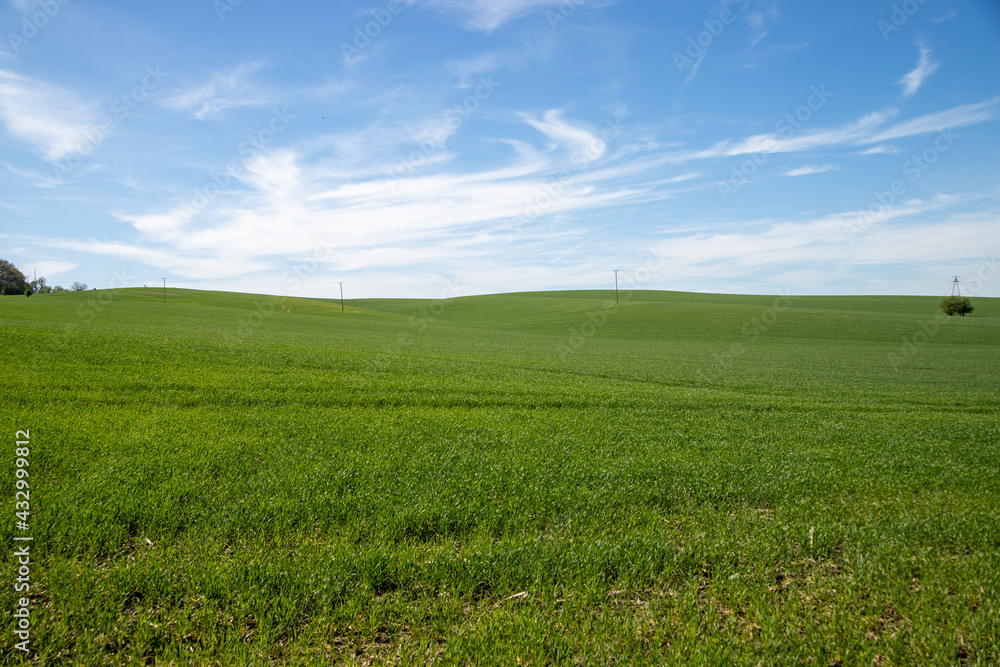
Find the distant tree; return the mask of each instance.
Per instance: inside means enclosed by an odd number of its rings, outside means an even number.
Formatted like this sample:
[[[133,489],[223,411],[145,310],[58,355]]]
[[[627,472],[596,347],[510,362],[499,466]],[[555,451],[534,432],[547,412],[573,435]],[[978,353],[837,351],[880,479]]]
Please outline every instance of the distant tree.
[[[69,289],[72,291],[84,291],[88,289],[87,283],[74,282]]]
[[[30,286],[33,292],[40,294],[52,292],[52,288],[48,285],[45,277],[44,276],[30,282]]]
[[[66,288],[63,287],[59,285],[55,286],[51,288],[51,293],[60,293],[67,292]]]
[[[27,280],[23,273],[16,268],[13,264],[6,260],[0,259],[0,293],[7,295],[22,295],[27,287]]]
[[[973,312],[974,308],[968,298],[964,297],[952,296],[943,300],[940,305],[940,310],[949,316],[957,314],[963,316],[969,313]]]

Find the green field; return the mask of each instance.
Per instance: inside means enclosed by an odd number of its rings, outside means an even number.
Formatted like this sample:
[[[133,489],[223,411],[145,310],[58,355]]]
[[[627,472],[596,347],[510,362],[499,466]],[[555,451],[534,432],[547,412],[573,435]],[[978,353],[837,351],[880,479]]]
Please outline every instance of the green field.
[[[447,301],[378,300],[332,301],[173,290],[164,305],[152,290],[123,290],[0,298],[5,498],[1,660],[6,664],[415,664],[996,665],[1000,658],[1000,299],[976,298],[970,317],[935,318],[939,298],[735,296],[635,291],[616,309],[613,292],[550,292],[471,297]],[[31,535],[31,654],[24,660],[14,630],[16,535]],[[30,430],[30,519],[27,533],[15,528],[15,431]]]

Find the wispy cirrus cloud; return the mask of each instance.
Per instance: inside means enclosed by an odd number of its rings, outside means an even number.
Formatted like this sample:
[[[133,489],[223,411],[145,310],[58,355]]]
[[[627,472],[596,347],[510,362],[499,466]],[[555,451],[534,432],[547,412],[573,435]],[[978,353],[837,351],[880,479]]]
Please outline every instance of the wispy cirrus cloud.
[[[312,251],[318,238],[336,249],[323,271],[422,271],[434,260],[456,266],[493,257],[500,242],[509,254],[530,246],[542,257],[553,238],[565,245],[573,226],[552,226],[555,222],[611,206],[670,198],[672,185],[699,178],[698,172],[669,173],[670,154],[654,150],[641,155],[609,154],[596,132],[557,108],[538,115],[520,113],[513,117],[542,134],[543,149],[521,141],[513,158],[476,170],[453,170],[447,163],[433,164],[386,184],[381,169],[398,149],[398,141],[381,144],[364,143],[364,152],[352,168],[344,168],[342,151],[333,145],[283,148],[259,155],[238,178],[241,186],[221,195],[193,217],[180,206],[137,213],[119,213],[117,217],[140,233],[143,243],[64,242],[64,247],[140,261],[197,279],[224,279],[275,268]],[[805,222],[789,221],[749,234],[691,235],[675,246],[691,252],[686,261],[721,262],[734,257],[747,269],[787,260],[788,252],[830,255],[817,244],[844,245],[844,229],[855,223],[862,212],[847,212]],[[840,127],[817,131],[804,138],[788,137],[772,151],[797,152],[833,145],[870,143],[875,135],[927,132],[943,123],[972,122],[991,109],[990,102],[960,107],[887,127],[896,112],[877,112]],[[572,154],[597,146],[603,148],[577,177],[562,184],[557,196],[548,196],[541,216],[513,229],[508,222],[525,211],[525,202],[536,202],[560,171],[573,169]],[[884,224],[949,205],[952,200],[905,201],[880,213],[865,238],[880,238]],[[768,144],[758,136],[686,153],[687,158],[720,158],[760,149]],[[782,175],[794,177],[834,170],[839,166],[825,163],[790,169]],[[408,129],[397,128],[398,139],[419,135],[427,122],[413,118]]]
[[[448,69],[458,76],[462,87],[468,87],[478,84],[480,76],[489,75],[501,70],[509,69],[514,70],[523,68],[530,59],[538,55],[527,51],[505,53],[501,52],[488,52],[467,60],[455,61],[447,63]]]
[[[750,46],[753,47],[767,36],[769,29],[769,24],[779,20],[779,15],[777,1],[768,8],[756,11],[746,12],[744,15],[746,22],[753,31],[753,35]]]
[[[214,73],[208,81],[180,93],[164,99],[162,104],[168,108],[187,113],[200,120],[206,120],[228,109],[249,106],[262,106],[274,103],[274,96],[267,93],[254,84],[251,79],[253,74],[265,65],[260,60],[239,65],[228,70]]]
[[[142,262],[148,265],[177,272],[184,275],[206,279],[221,279],[269,269],[274,267],[266,262],[225,253],[195,254],[188,252],[178,252],[167,247],[149,247],[137,244],[114,241],[80,240],[75,239],[56,238],[44,240],[45,248],[62,249],[108,256],[130,261]]]
[[[571,151],[578,154],[582,153],[595,158],[603,154],[606,149],[606,143],[591,130],[580,124],[564,120],[564,113],[560,110],[548,110],[540,118],[520,113],[520,118],[529,125],[545,135],[552,141],[552,145],[565,147]]]
[[[1000,96],[979,103],[963,105],[932,114],[928,114],[911,120],[898,123],[869,137],[864,143],[880,143],[899,138],[941,131],[951,128],[962,127],[996,119],[1000,105]]]
[[[919,52],[919,59],[916,67],[905,75],[896,83],[903,87],[903,97],[910,97],[918,91],[926,79],[930,77],[939,67],[938,63],[931,60],[931,50],[922,44],[918,44]]]
[[[830,164],[825,164],[823,165],[808,165],[787,170],[781,173],[782,176],[793,177],[816,174],[839,170],[842,168],[838,165]]]
[[[914,199],[892,204],[879,213],[876,224],[865,234],[863,243],[851,243],[844,232],[862,216],[871,215],[865,210],[837,212],[807,219],[762,221],[747,231],[715,233],[694,233],[675,236],[663,248],[674,271],[693,276],[737,276],[760,270],[771,272],[811,267],[819,263],[830,266],[951,261],[976,257],[981,246],[995,247],[1000,238],[993,211],[970,215],[947,211],[969,203],[972,197],[938,196],[928,200]]]
[[[430,257],[456,262],[483,261],[496,255],[498,243],[531,244],[558,237],[550,224],[511,229],[509,220],[523,212],[526,202],[534,202],[559,172],[574,169],[572,152],[600,141],[588,128],[559,111],[550,111],[538,117],[525,115],[518,119],[564,150],[547,152],[529,145],[502,163],[477,170],[452,171],[440,164],[397,178],[389,186],[378,167],[392,162],[393,145],[380,146],[381,155],[372,155],[373,145],[367,145],[369,164],[359,163],[360,169],[345,169],[339,160],[330,160],[314,147],[276,149],[257,156],[237,178],[241,186],[224,193],[193,215],[179,202],[165,209],[115,215],[130,225],[141,235],[142,243],[102,243],[63,239],[59,247],[139,261],[194,278],[221,279],[276,267],[312,250],[318,237],[338,249],[329,269],[374,270],[379,267],[403,271],[428,263]],[[601,171],[607,158],[601,154],[592,155],[585,176],[561,186],[559,196],[545,203],[546,217],[592,210],[639,197],[642,193],[630,183],[620,183],[621,170]],[[688,172],[673,179],[676,183],[697,176]],[[418,133],[424,122],[414,119],[412,131]]]
[[[778,19],[778,12],[777,3],[772,4],[769,8],[756,11],[746,11],[749,7],[749,2],[734,0],[724,0],[716,13],[711,14],[711,20],[718,20],[718,14],[723,11],[740,12],[744,20],[753,32],[750,44],[751,49],[767,36],[769,28],[769,23]],[[696,77],[703,62],[711,49],[703,48],[693,62],[687,67],[688,73],[678,89],[678,93],[682,93]]]
[[[948,21],[958,17],[958,13],[955,9],[951,9],[942,16],[930,19],[932,23],[940,23]]]
[[[891,154],[895,154],[899,153],[899,149],[891,144],[880,144],[864,150],[857,153],[860,155]]]
[[[507,22],[545,8],[555,8],[567,2],[577,5],[585,4],[586,0],[415,0],[421,4],[435,9],[462,14],[467,28],[486,32],[492,32]]]
[[[869,113],[855,121],[833,128],[804,132],[790,136],[774,133],[754,135],[738,141],[722,141],[708,148],[674,152],[666,157],[669,162],[679,163],[693,160],[767,153],[791,153],[847,146],[863,146],[869,144],[883,144],[894,139],[942,131],[975,124],[997,118],[1000,111],[1000,96],[979,103],[964,105],[893,124],[888,123],[900,113],[894,108]],[[891,147],[877,147],[870,152],[893,152]]]
[[[499,68],[501,64],[505,59],[500,54],[494,53],[485,53],[471,59],[449,63],[447,65],[448,69],[455,73],[459,78],[461,87],[467,87],[474,84],[478,76],[494,72]]]
[[[88,131],[93,129],[100,117],[101,109],[95,101],[84,99],[67,89],[57,85],[0,69],[0,119],[9,134],[26,143],[33,145],[46,160],[55,161],[76,150]]]
[[[61,184],[63,180],[48,175],[39,173],[35,171],[27,169],[21,169],[7,163],[3,164],[8,170],[30,182],[33,186],[44,188],[50,188],[55,187]]]
[[[337,249],[324,270],[425,271],[432,257],[458,267],[495,256],[499,242],[509,254],[530,246],[542,257],[554,239],[563,244],[573,238],[572,217],[616,205],[668,199],[676,195],[674,185],[700,177],[698,171],[671,171],[672,165],[689,160],[723,158],[761,150],[790,153],[836,146],[884,143],[887,136],[900,137],[993,118],[999,100],[989,100],[894,124],[895,109],[871,113],[851,123],[798,136],[757,135],[693,151],[653,148],[637,154],[609,150],[596,131],[557,108],[539,114],[517,113],[511,117],[540,133],[539,141],[507,140],[516,150],[502,161],[474,169],[456,169],[447,161],[431,163],[388,184],[383,176],[405,143],[425,131],[433,116],[386,128],[379,120],[351,141],[352,133],[301,146],[277,149],[258,155],[236,179],[241,186],[220,194],[210,205],[192,216],[181,204],[115,216],[139,232],[142,243],[104,243],[64,240],[60,247],[144,262],[191,278],[224,279],[277,268],[312,251],[318,238]],[[682,244],[709,262],[747,254],[747,247],[758,247],[776,263],[780,254],[821,241],[842,244],[845,226],[857,223],[858,211],[814,220],[809,223],[789,222],[753,235],[691,236]],[[876,238],[883,222],[919,214],[949,202],[910,200],[880,214],[866,238]],[[542,192],[547,203],[539,216],[513,229],[509,221],[524,214],[526,204],[538,202]],[[823,163],[785,171],[784,176],[800,176],[838,169],[838,165]],[[552,195],[552,185],[561,171],[577,174]],[[582,171],[572,160],[581,151],[589,151],[590,161]]]
[[[32,263],[35,270],[39,276],[45,277],[50,284],[53,278],[58,275],[66,273],[76,268],[78,264],[74,262],[55,260],[43,259]]]

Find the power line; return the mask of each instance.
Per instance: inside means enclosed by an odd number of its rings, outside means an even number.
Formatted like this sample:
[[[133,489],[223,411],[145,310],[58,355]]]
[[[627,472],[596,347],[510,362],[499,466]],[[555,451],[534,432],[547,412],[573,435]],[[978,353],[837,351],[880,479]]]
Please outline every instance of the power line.
[[[688,275],[656,273],[650,272],[651,275],[684,279],[691,282],[708,281],[719,281],[759,283],[786,285],[793,282],[797,284],[823,285],[876,284],[894,285],[917,284],[941,284],[940,280],[922,281],[888,280],[829,281],[813,281],[793,280],[783,281],[746,279],[738,277],[696,277]]]
[[[490,281],[451,283],[451,284],[460,286],[469,285],[477,285],[496,284],[512,282],[531,282],[557,280],[556,279],[597,275],[597,272],[580,273],[557,276],[548,276],[535,278],[513,279],[506,279]],[[440,286],[442,283],[380,283],[358,282],[353,282],[351,284],[371,286]]]
[[[700,277],[688,275],[653,273],[649,275],[677,278],[690,282],[720,281],[744,283],[756,283],[786,285],[791,283],[817,285],[849,285],[853,284],[864,285],[873,284],[896,285],[927,284],[940,285],[942,281],[938,280],[921,281],[893,280],[822,281],[788,280],[784,281],[747,279],[739,277]],[[518,282],[535,282],[556,280],[565,278],[601,275],[601,271],[575,274],[522,279],[512,279],[474,282],[448,283],[457,286],[482,285]],[[350,281],[353,285],[376,286],[441,286],[443,282],[427,283],[406,282],[402,283],[380,283]],[[222,281],[209,281],[213,284],[221,285],[256,286],[286,286],[290,283],[280,282],[253,283]],[[330,286],[340,282],[308,282],[296,283],[300,286]],[[618,270],[622,273],[633,274],[638,272]]]
[[[695,283],[711,281],[717,282],[774,284],[778,285],[799,284],[826,286],[849,285],[940,285],[943,281],[937,280],[864,280],[812,281],[793,279],[783,281],[773,280],[749,279],[735,276],[731,277],[703,277],[688,275],[648,272],[648,275],[680,279],[688,283]],[[503,279],[487,281],[459,282],[448,283],[457,286],[466,286],[529,282],[548,282],[560,279],[601,275],[603,271],[595,270],[586,272],[553,276],[541,276],[533,278]],[[287,287],[291,283],[285,282],[200,281],[218,285],[281,287]],[[354,285],[396,287],[423,286],[440,287],[444,282],[425,283],[409,282],[396,283],[350,282]],[[331,286],[335,284],[341,285],[345,281],[299,282],[298,286]],[[616,277],[618,273],[635,275],[637,271],[615,269]],[[166,278],[161,278],[164,282],[164,292]]]

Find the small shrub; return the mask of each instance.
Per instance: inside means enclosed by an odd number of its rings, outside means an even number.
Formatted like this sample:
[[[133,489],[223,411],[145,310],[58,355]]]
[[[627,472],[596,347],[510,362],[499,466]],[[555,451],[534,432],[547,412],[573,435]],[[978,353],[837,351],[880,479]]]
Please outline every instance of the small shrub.
[[[945,299],[941,302],[940,307],[941,311],[949,316],[957,314],[963,316],[969,313],[973,312],[974,308],[968,298],[964,297],[957,297],[953,296]]]

